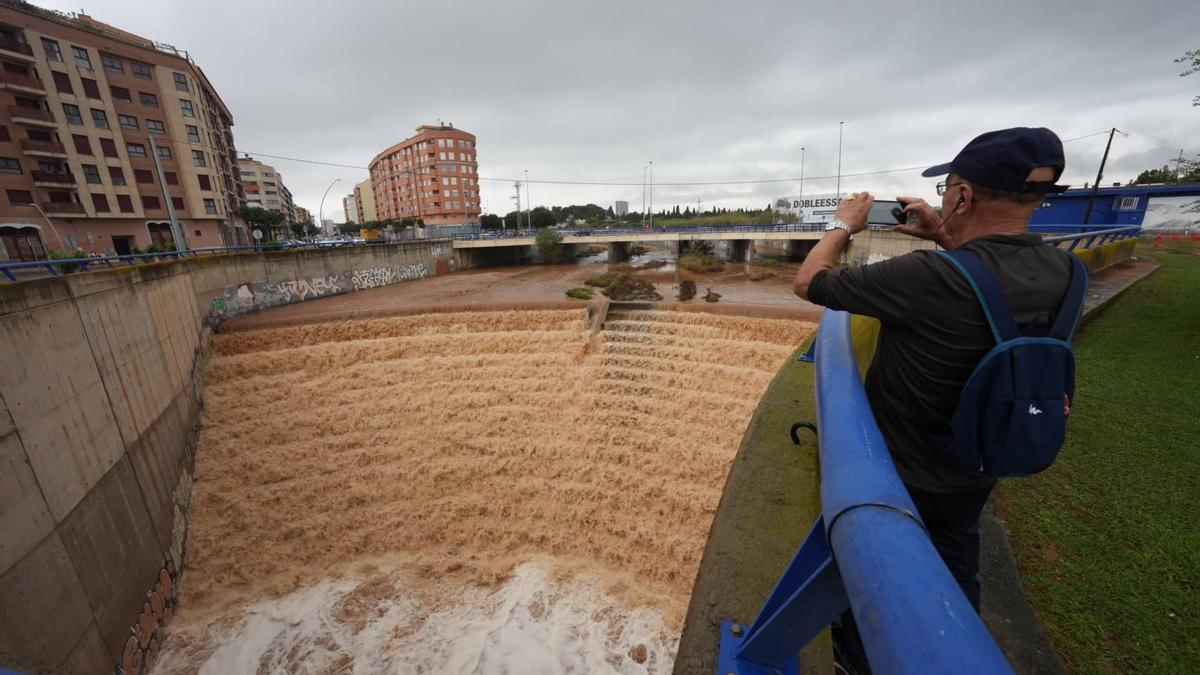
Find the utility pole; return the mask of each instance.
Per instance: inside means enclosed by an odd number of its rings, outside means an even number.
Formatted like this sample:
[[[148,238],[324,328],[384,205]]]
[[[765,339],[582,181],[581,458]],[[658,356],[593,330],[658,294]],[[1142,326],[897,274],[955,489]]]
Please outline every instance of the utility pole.
[[[1097,175],[1096,180],[1089,198],[1083,221],[1083,225],[1089,224],[1090,218],[1093,208],[1094,202],[1098,192],[1103,175],[1104,169],[1112,142],[1117,129],[1114,126],[1110,131],[1110,133]]]
[[[839,123],[839,137],[838,154],[837,187],[836,189],[837,193],[837,198],[839,201],[841,197],[840,188],[840,184],[842,168],[842,153],[844,121]]]
[[[517,218],[516,229],[520,231],[521,211],[521,181],[514,181],[516,210]]]
[[[1180,176],[1180,169],[1183,158],[1184,152],[1182,148],[1178,158],[1176,161],[1176,165],[1175,178],[1178,183]]]
[[[527,227],[531,227],[532,203],[529,191],[530,191],[530,186],[527,169],[524,170],[526,197],[526,207],[529,211],[526,219]]]
[[[802,153],[800,179],[799,203],[797,210],[798,224],[803,224],[803,202],[804,180],[805,158],[805,147],[802,146],[801,151]]]
[[[643,190],[642,197],[641,216],[642,226],[644,230],[646,226],[646,215],[647,193],[647,175],[648,167],[644,164],[643,171],[643,185],[642,183]]]
[[[653,163],[652,159],[649,163],[649,219],[649,228],[653,229]]]
[[[153,158],[171,225],[172,234],[177,251],[185,251],[189,248],[186,239],[186,234],[178,220],[160,161],[157,147],[154,140],[153,134],[150,134],[149,140]]]

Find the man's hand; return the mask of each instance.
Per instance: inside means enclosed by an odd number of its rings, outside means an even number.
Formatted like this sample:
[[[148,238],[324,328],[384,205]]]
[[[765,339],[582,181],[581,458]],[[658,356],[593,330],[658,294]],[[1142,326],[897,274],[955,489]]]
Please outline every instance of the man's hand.
[[[855,234],[867,229],[867,218],[874,200],[872,195],[866,192],[852,194],[840,202],[835,213],[835,218],[847,224],[850,228],[850,233]]]
[[[944,231],[941,217],[937,213],[925,200],[918,197],[904,196],[897,196],[897,200],[904,204],[903,213],[916,216],[915,222],[895,227],[895,231],[922,239],[932,241],[946,248],[950,248],[948,235]]]

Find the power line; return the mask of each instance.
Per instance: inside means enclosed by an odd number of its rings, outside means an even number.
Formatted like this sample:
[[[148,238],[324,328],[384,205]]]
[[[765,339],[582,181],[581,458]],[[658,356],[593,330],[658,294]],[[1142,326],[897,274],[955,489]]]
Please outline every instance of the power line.
[[[681,186],[758,184],[771,183],[804,182],[837,178],[836,173],[825,176],[793,177],[785,178],[699,181],[679,182],[657,182],[656,185]],[[282,156],[266,153],[243,150],[238,150],[250,155],[288,161],[369,171],[368,167]],[[613,181],[580,181],[541,179],[527,181],[528,183],[562,185],[599,186],[638,186],[642,183]],[[923,169],[930,165],[919,166],[853,173],[842,173],[841,176],[863,176],[889,174]],[[513,182],[519,180],[526,182],[523,178],[503,177],[479,177],[481,181]]]

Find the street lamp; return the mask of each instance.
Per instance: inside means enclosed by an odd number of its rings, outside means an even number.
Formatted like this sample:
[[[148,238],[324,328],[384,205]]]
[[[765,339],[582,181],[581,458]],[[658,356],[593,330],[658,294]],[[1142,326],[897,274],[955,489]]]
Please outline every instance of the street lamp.
[[[339,179],[334,179],[326,190],[320,202],[318,217],[319,224],[323,231],[325,230],[323,214],[323,203],[329,192],[336,183],[340,181],[340,177]],[[330,232],[326,231],[326,236],[329,236]]]
[[[31,206],[37,209],[40,214],[49,226],[60,246],[65,250],[65,246],[60,236],[52,222],[40,206],[40,205],[35,202],[31,202],[26,204],[18,204],[16,205]]]

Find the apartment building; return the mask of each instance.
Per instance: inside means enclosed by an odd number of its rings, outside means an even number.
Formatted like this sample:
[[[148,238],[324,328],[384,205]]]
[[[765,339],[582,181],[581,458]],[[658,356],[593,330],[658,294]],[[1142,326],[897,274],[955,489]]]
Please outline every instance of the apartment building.
[[[133,248],[174,243],[171,223],[172,211],[190,248],[248,243],[247,229],[235,219],[242,199],[237,179],[231,114],[208,79],[186,52],[115,28],[83,14],[64,14],[15,0],[0,1],[0,260],[30,260],[45,256],[46,249],[80,249],[93,254],[128,254]]]
[[[357,206],[358,222],[362,223],[379,220],[375,202],[374,193],[370,178],[355,185],[354,192]]]
[[[313,218],[310,211],[303,207],[297,205],[294,208],[294,217],[296,222],[299,223],[313,222]]]
[[[357,200],[353,193],[345,196],[342,201],[344,218],[344,223],[363,223],[359,215]]]
[[[237,161],[240,177],[241,187],[245,197],[246,207],[257,207],[284,214],[289,224],[297,222],[292,194],[285,185],[281,174],[272,166],[245,155]]]
[[[369,165],[377,215],[380,220],[400,219],[409,217],[422,219],[426,225],[461,225],[478,223],[480,213],[476,136],[446,123],[416,127],[416,134],[388,148],[376,156]]]

